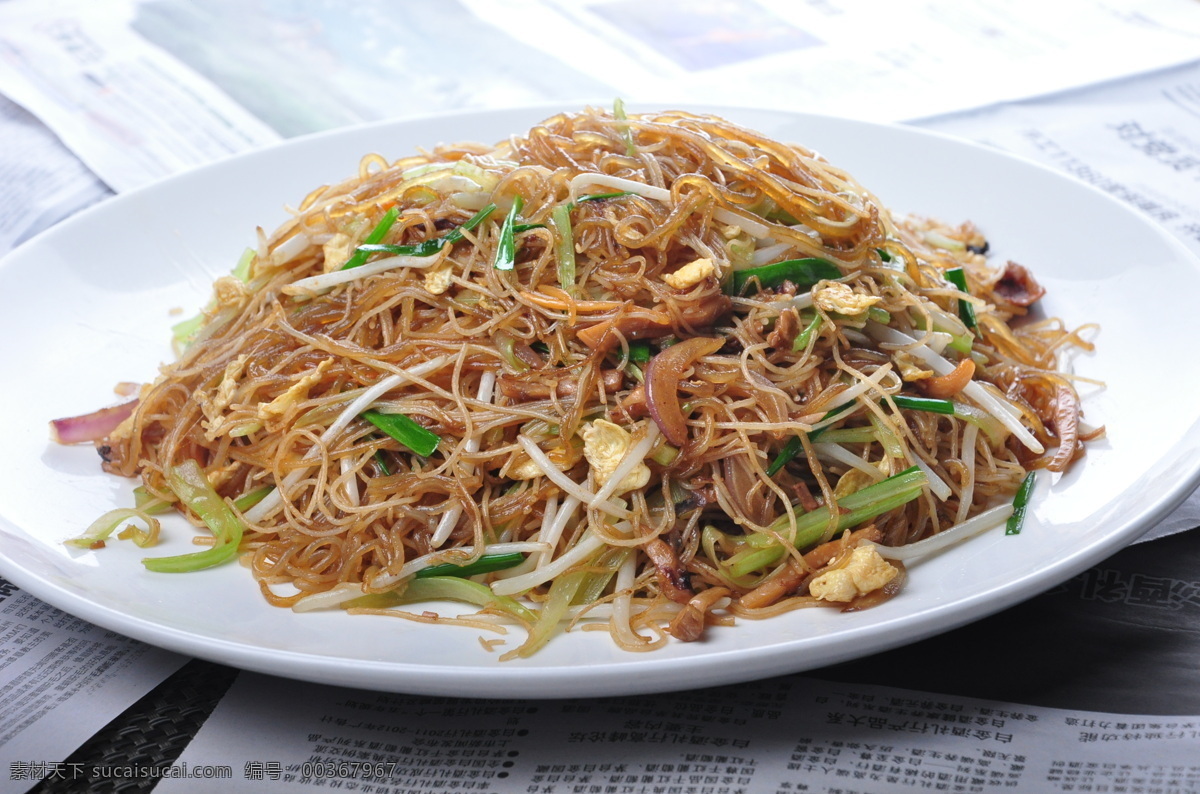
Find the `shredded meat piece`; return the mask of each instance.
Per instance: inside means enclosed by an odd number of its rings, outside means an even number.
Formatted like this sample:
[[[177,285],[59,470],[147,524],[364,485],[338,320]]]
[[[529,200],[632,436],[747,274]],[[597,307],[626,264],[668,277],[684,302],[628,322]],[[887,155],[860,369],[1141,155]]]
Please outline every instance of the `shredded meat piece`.
[[[696,641],[702,636],[706,621],[707,614],[714,604],[729,594],[728,589],[723,587],[715,587],[706,590],[690,599],[683,610],[672,620],[667,629],[669,633],[677,639],[687,642]]]
[[[916,381],[917,386],[923,393],[932,398],[949,399],[956,395],[971,381],[976,368],[973,359],[965,358],[959,362],[955,369],[945,375],[932,377]]]
[[[502,394],[511,399],[525,401],[549,399],[552,387],[557,397],[567,397],[576,394],[578,383],[574,378],[566,377],[554,381],[545,379],[535,380],[502,374],[497,380],[497,387]],[[621,387],[624,375],[617,370],[606,370],[601,374],[606,391],[613,392]]]
[[[807,513],[817,509],[820,505],[818,501],[812,493],[807,484],[801,480],[796,483],[793,487],[793,491],[800,503],[800,505]]]
[[[768,344],[773,348],[790,350],[792,344],[799,332],[799,317],[796,309],[790,308],[780,314],[773,329],[767,338]]]
[[[678,603],[688,603],[694,594],[691,588],[690,575],[681,564],[672,547],[660,538],[656,538],[644,546],[644,550],[657,569],[660,591],[670,599]]]
[[[616,330],[628,340],[663,337],[674,333],[674,327],[668,314],[657,308],[653,310],[635,306],[629,312],[581,329],[576,334],[578,339],[594,350],[609,350],[617,344]],[[699,300],[678,304],[678,319],[694,332],[708,328],[731,309],[732,304],[727,296],[716,294]]]
[[[993,287],[994,293],[1005,301],[1016,306],[1028,307],[1042,297],[1045,293],[1045,288],[1040,285],[1025,267],[1013,261],[1009,261],[1003,273]]]

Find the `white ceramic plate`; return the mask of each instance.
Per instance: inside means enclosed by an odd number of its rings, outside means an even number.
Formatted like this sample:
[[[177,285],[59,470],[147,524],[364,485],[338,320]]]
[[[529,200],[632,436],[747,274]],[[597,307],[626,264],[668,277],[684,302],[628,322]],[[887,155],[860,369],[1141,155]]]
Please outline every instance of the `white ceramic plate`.
[[[1200,475],[1200,369],[1181,365],[1176,346],[1194,336],[1194,309],[1184,303],[1200,294],[1200,266],[1189,252],[1159,229],[1102,194],[1037,166],[976,146],[918,131],[781,112],[715,109],[723,115],[776,137],[809,145],[848,170],[895,209],[978,223],[992,242],[997,262],[1012,258],[1030,267],[1049,290],[1043,306],[1072,325],[1099,321],[1098,353],[1077,360],[1078,372],[1107,382],[1106,389],[1086,389],[1086,420],[1107,426],[1108,434],[1066,478],[1041,478],[1024,532],[1014,538],[995,532],[913,565],[902,596],[861,614],[814,610],[710,631],[704,641],[641,654],[621,652],[599,631],[559,637],[532,659],[502,663],[482,647],[474,630],[330,613],[299,615],[266,605],[247,571],[235,565],[187,575],[150,574],[137,561],[146,553],[124,541],[97,552],[77,552],[61,545],[105,510],[130,503],[131,483],[103,473],[92,447],[58,447],[47,441],[46,421],[115,402],[114,383],[149,379],[168,357],[172,307],[191,315],[208,297],[211,281],[229,270],[259,226],[270,229],[314,186],[350,175],[367,151],[394,158],[442,141],[500,140],[552,114],[538,108],[447,116],[337,131],[226,161],[108,201],[40,236],[6,257],[0,271],[5,310],[0,316],[0,417],[0,574],[51,604],[107,628],[182,653],[278,675],[373,689],[451,695],[535,697],[597,696],[699,687],[815,668],[910,642],[985,616],[1053,586],[1133,541],[1186,497]],[[182,523],[167,523],[168,542],[154,556],[192,549]]]

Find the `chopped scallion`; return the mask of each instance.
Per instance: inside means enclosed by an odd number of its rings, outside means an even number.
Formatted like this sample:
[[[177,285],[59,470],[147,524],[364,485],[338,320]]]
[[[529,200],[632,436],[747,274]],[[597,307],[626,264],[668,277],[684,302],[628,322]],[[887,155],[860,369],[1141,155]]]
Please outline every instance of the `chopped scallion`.
[[[447,600],[469,603],[483,608],[501,611],[509,614],[528,625],[534,624],[538,618],[536,614],[509,596],[497,596],[485,585],[455,576],[431,576],[427,578],[413,578],[403,590],[365,595],[343,603],[342,608],[367,608],[382,609],[403,605],[428,601]]]
[[[818,422],[824,422],[852,409],[856,408],[858,404],[857,401],[851,400],[825,413]],[[830,424],[814,429],[809,435],[810,440],[815,440]]]
[[[627,115],[624,106],[624,101],[620,98],[614,99],[614,117],[618,122],[618,129],[625,143],[626,153],[629,157],[634,157],[637,153],[632,131],[627,121]]]
[[[634,341],[629,344],[629,360],[637,364],[644,364],[648,363],[651,357],[651,350],[648,342],[644,341]]]
[[[257,488],[246,493],[234,500],[234,505],[239,511],[244,512],[260,502],[273,490],[275,486],[265,485]]]
[[[920,496],[928,481],[925,473],[915,466],[837,500],[836,529],[840,532],[874,518],[903,505]],[[784,557],[787,551],[781,546],[770,543],[765,545],[747,544],[748,548],[726,562],[728,575],[737,578],[773,564]],[[796,517],[796,527],[792,542],[797,549],[804,550],[824,540],[831,520],[831,510],[827,505]],[[789,519],[786,514],[775,520],[770,528],[773,532],[757,535],[768,540],[788,530]]]

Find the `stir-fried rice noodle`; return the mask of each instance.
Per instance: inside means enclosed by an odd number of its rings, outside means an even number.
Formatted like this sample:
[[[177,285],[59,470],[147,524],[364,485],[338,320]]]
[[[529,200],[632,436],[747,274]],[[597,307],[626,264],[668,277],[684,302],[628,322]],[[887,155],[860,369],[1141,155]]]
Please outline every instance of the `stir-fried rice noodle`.
[[[169,473],[194,460],[226,503],[268,485],[276,489],[256,506],[235,509],[246,525],[239,549],[269,603],[378,613],[385,593],[400,603],[421,569],[486,559],[497,548],[532,549],[509,567],[458,581],[477,594],[478,620],[528,624],[530,640],[506,648],[524,655],[572,622],[605,627],[624,649],[659,648],[667,635],[691,641],[712,624],[817,605],[858,608],[892,596],[899,584],[871,586],[841,599],[819,594],[860,565],[855,549],[898,548],[930,538],[1010,500],[1029,470],[1070,467],[1089,437],[1072,377],[1055,369],[1061,352],[1091,349],[1085,333],[1030,312],[1042,290],[1023,267],[986,261],[986,241],[977,229],[893,214],[850,176],[799,145],[776,142],[721,119],[674,112],[631,117],[593,110],[556,116],[498,145],[446,145],[392,164],[371,155],[353,179],[313,191],[279,230],[264,234],[247,272],[219,280],[203,326],[101,446],[107,470],[140,479],[158,498],[175,503]],[[418,454],[365,415],[408,418],[437,448]],[[904,398],[932,401],[915,409]]]

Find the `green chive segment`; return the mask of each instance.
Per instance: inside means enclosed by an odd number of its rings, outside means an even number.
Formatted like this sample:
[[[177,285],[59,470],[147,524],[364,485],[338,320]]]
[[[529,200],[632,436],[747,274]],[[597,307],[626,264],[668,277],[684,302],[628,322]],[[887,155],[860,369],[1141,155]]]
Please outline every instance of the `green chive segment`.
[[[373,409],[364,412],[361,416],[402,445],[421,457],[428,457],[437,449],[441,438],[406,415],[397,413],[384,413]]]
[[[788,441],[767,468],[765,473],[770,477],[772,477],[785,467],[784,466],[796,457],[800,451],[802,445],[799,436],[792,436]]]
[[[401,245],[383,244],[376,240],[371,240],[374,234],[368,236],[367,240],[356,248],[355,254],[342,269],[364,264],[369,254],[378,252],[401,256],[425,257],[435,255],[445,244],[452,244],[463,239],[464,232],[472,230],[486,220],[496,208],[495,203],[489,203],[464,223],[441,236],[417,243]],[[362,261],[351,264],[361,253]]]
[[[1026,510],[1035,480],[1035,472],[1031,471],[1026,475],[1016,493],[1013,502],[1013,511],[1006,523],[1006,535],[1015,535],[1020,534],[1024,521]]]
[[[516,566],[523,562],[525,558],[522,553],[512,552],[513,553],[490,554],[481,556],[478,560],[465,565],[445,564],[431,566],[420,570],[415,575],[417,579],[443,576],[452,576],[466,578],[480,574],[502,570]]]
[[[890,397],[898,408],[923,411],[947,415],[954,415],[954,404],[950,401],[941,399],[901,395],[894,395]]]
[[[774,289],[788,280],[801,288],[809,288],[822,279],[834,279],[841,278],[843,274],[834,264],[824,259],[810,257],[810,258],[788,260],[763,266],[734,271],[730,287],[731,294],[741,295],[752,278],[756,279],[761,289]]]
[[[393,226],[399,215],[399,208],[394,206],[386,212],[380,221],[364,240],[365,245],[377,244],[381,242]],[[370,250],[364,250],[361,245],[340,269],[351,269],[365,264],[370,254]]]
[[[561,204],[552,209],[550,221],[555,234],[559,284],[561,288],[569,293],[573,293],[575,288],[576,274],[576,263],[572,223],[570,215],[570,204]]]
[[[496,249],[493,267],[498,270],[510,271],[514,269],[516,257],[515,229],[516,219],[523,206],[524,202],[520,196],[515,196],[508,212],[501,227],[499,240]]]
[[[967,300],[958,299],[958,309],[960,317],[968,328],[973,329],[978,325],[973,304]],[[945,270],[945,277],[963,293],[968,293],[965,271],[960,267]]]

